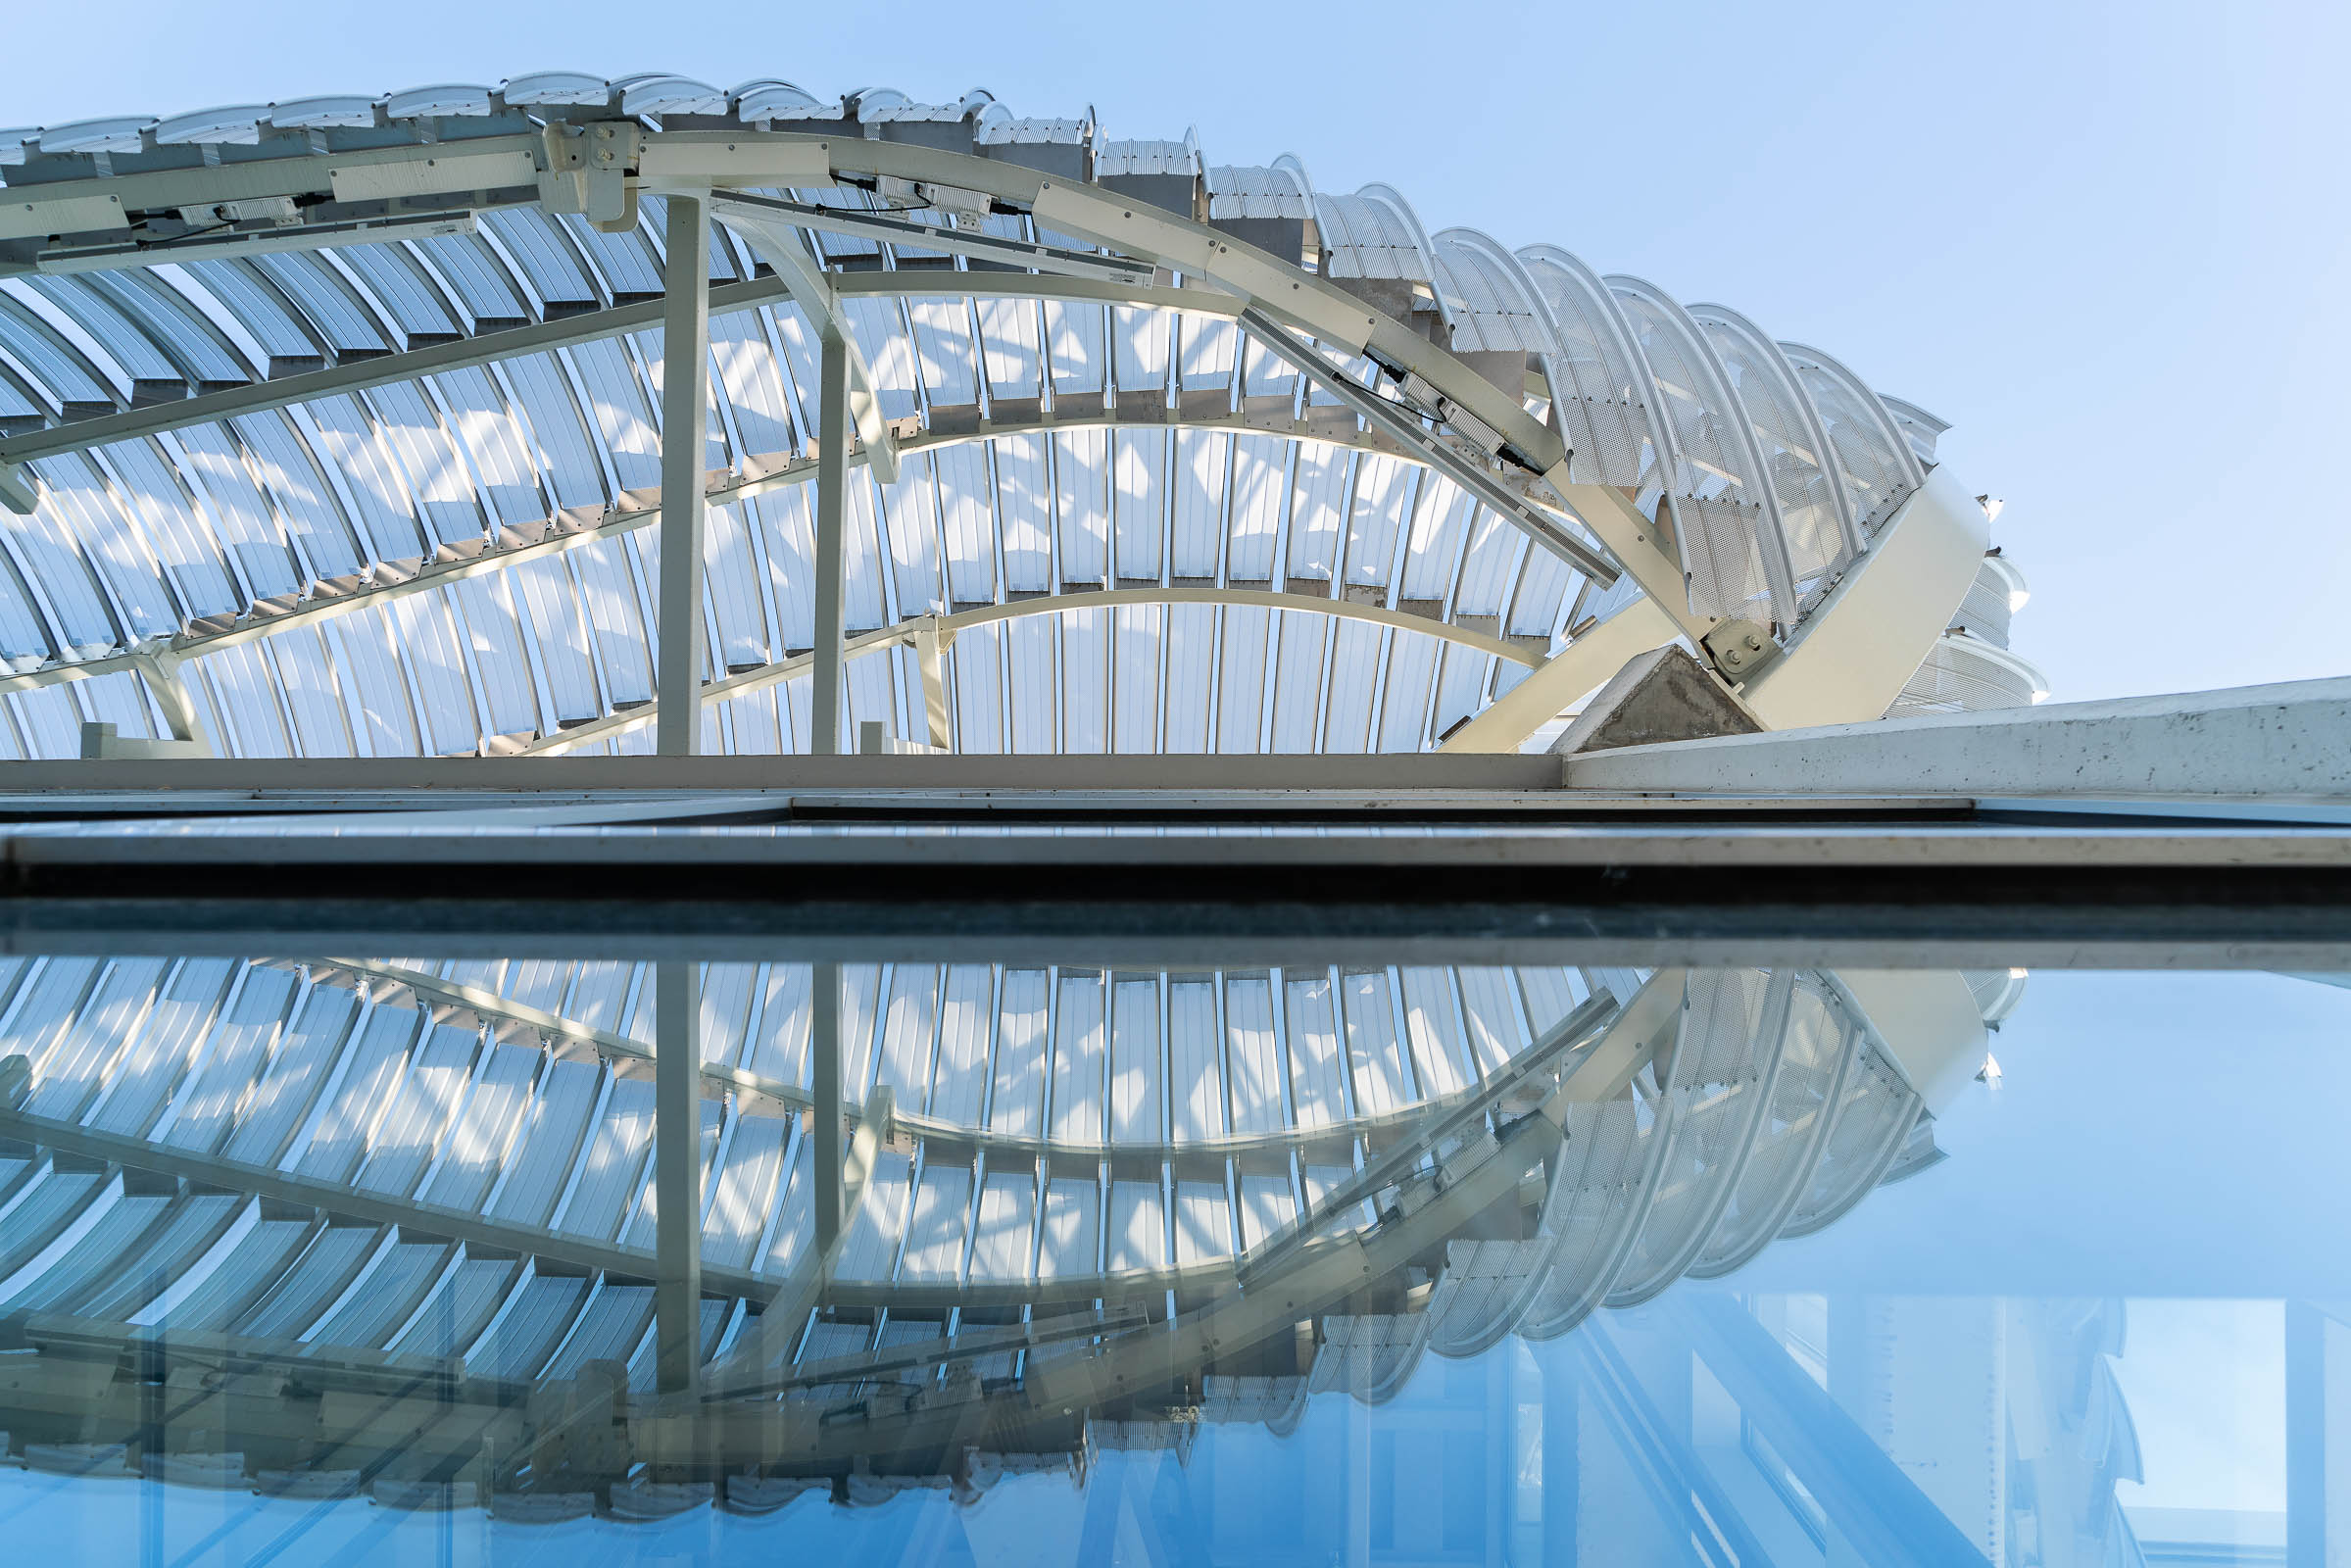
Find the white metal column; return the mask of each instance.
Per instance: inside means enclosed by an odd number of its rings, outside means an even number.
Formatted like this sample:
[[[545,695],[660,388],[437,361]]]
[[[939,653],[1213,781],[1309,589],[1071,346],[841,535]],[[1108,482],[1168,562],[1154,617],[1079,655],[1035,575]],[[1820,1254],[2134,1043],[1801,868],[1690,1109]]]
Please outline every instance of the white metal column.
[[[838,963],[817,962],[811,966],[811,1041],[814,1094],[815,1255],[828,1258],[843,1222],[844,1142],[844,1114],[840,1041],[841,968]]]
[[[701,1212],[700,1067],[697,1029],[696,965],[689,961],[664,961],[656,965],[656,1046],[657,1353],[658,1387],[661,1393],[692,1393],[700,1372]]]
[[[690,756],[700,751],[701,719],[700,691],[705,654],[702,586],[705,439],[709,394],[709,229],[702,200],[673,194],[667,198],[662,402],[661,505],[659,573],[659,659],[657,674],[657,749],[661,756]]]
[[[817,472],[815,618],[812,680],[810,752],[815,755],[835,755],[840,748],[843,664],[844,515],[850,438],[848,343],[837,330],[821,338],[818,468]]]

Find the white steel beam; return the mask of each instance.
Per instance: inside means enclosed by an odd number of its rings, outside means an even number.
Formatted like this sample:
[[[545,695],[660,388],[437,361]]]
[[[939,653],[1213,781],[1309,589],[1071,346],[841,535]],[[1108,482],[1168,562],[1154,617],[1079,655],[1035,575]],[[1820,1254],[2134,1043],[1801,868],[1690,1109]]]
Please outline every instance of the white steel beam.
[[[953,732],[944,676],[943,660],[945,644],[938,615],[925,615],[915,620],[912,640],[920,672],[924,705],[927,741],[930,746],[943,751],[952,749]]]
[[[171,739],[205,746],[205,737],[192,701],[178,674],[181,658],[169,654],[138,655],[134,666],[142,682],[165,720]]]
[[[1673,620],[1648,598],[1637,600],[1570,643],[1454,733],[1438,750],[1445,752],[1514,752],[1575,700],[1605,682],[1631,659],[1673,640],[1678,632]]]
[[[722,197],[725,204],[745,214],[764,214],[773,221],[894,245],[1036,270],[1045,272],[1127,284],[1151,284],[1154,270],[1151,264],[1088,251],[1077,251],[971,230],[952,229],[891,217],[737,192]]]
[[[1981,571],[1989,539],[1989,519],[1983,506],[1950,475],[1947,466],[1938,466],[1877,534],[1872,549],[1855,561],[1789,639],[1786,653],[1749,681],[1741,696],[1772,729],[1859,722],[1881,718],[1957,615],[1966,594]]]
[[[896,481],[899,458],[894,433],[882,412],[870,370],[857,343],[826,270],[809,251],[793,222],[727,193],[711,197],[712,214],[744,235],[784,284],[831,353],[836,339],[847,363],[847,420],[838,425],[826,419],[821,436],[828,447],[852,420],[877,477],[885,484]]]
[[[661,440],[661,520],[660,537],[657,693],[661,710],[657,723],[657,751],[663,756],[693,756],[700,748],[701,712],[693,697],[702,684],[707,636],[702,611],[704,514],[707,480],[704,466],[709,381],[709,229],[701,201],[675,194],[667,202]]]

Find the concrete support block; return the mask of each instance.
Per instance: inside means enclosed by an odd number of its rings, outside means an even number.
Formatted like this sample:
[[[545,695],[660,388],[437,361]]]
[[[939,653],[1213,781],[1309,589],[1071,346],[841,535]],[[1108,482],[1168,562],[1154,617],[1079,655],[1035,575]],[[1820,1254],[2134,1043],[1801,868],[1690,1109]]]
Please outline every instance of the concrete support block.
[[[1554,755],[1569,757],[1623,748],[1759,733],[1766,727],[1726,684],[1681,646],[1670,644],[1633,657],[1611,677],[1550,749]]]
[[[1569,787],[1593,790],[1757,791],[1835,794],[1932,793],[1967,795],[2351,797],[2351,677],[2192,693],[1928,716],[1639,746],[1571,757],[1565,763]]]

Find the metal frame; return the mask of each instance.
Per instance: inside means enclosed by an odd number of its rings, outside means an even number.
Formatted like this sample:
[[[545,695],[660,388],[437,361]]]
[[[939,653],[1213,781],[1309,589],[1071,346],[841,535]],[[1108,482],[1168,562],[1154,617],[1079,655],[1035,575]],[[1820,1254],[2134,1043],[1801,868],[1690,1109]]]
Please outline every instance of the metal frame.
[[[812,671],[814,704],[839,704],[841,669],[849,658],[903,644],[913,646],[924,657],[926,720],[931,746],[944,748],[948,718],[944,690],[933,686],[939,654],[961,629],[1030,616],[1132,605],[1202,604],[1256,607],[1358,620],[1413,631],[1523,665],[1542,667],[1543,662],[1521,645],[1452,624],[1347,600],[1263,591],[1186,587],[1148,587],[1048,595],[941,615],[927,613],[842,639],[832,675],[825,673],[828,626],[838,627],[837,611],[830,622],[819,609],[816,649],[708,682],[699,693],[705,703],[746,695]],[[522,748],[524,755],[562,754],[643,727],[657,718],[659,701],[548,735]],[[821,707],[811,707],[811,755],[833,755]],[[833,582],[819,531],[819,589]]]
[[[1030,213],[1040,227],[1101,243],[1108,254],[1091,259],[1053,246],[1015,247],[1026,265],[1106,269],[1124,280],[1139,280],[1145,266],[1201,279],[1227,296],[1260,340],[1295,350],[1288,357],[1397,443],[1465,485],[1540,542],[1608,580],[1609,562],[1492,481],[1492,470],[1430,431],[1400,405],[1335,374],[1322,354],[1363,355],[1484,446],[1502,470],[1548,480],[1689,636],[1701,629],[1679,600],[1656,527],[1619,492],[1568,483],[1560,436],[1530,416],[1513,392],[1492,385],[1455,356],[1340,288],[1210,226],[1089,183],[1059,179],[1011,162],[895,141],[754,129],[648,132],[633,122],[585,126],[598,166],[570,175],[552,166],[573,131],[553,125],[544,137],[493,135],[466,140],[462,151],[421,145],[308,159],[279,158],[23,187],[29,200],[4,220],[8,235],[125,225],[132,211],[325,193],[336,203],[382,201],[464,213],[528,200],[517,187],[526,172],[540,181],[536,194],[559,211],[571,181],[583,192],[624,182],[685,201],[708,196],[725,221],[749,235],[821,334],[850,340],[836,310],[841,291],[801,238],[800,228],[816,223],[881,225],[900,237],[971,255],[998,247],[994,237],[918,225],[899,234],[894,220],[742,194],[732,187],[875,181],[949,190],[960,204]],[[851,411],[870,462],[885,478],[896,470],[896,440],[853,362]],[[1830,600],[1812,621],[1855,612]],[[1690,329],[1701,360],[1712,366],[1702,332]],[[1779,686],[1805,685],[1783,667]],[[1301,333],[1321,347],[1302,351],[1293,333]],[[1766,485],[1760,499],[1768,516],[1776,504]]]
[[[598,515],[565,512],[546,520],[537,536],[516,527],[477,554],[443,553],[405,574],[378,564],[369,581],[314,584],[311,596],[223,626],[209,626],[79,662],[54,662],[32,670],[0,675],[0,694],[134,669],[138,658],[170,656],[190,659],[343,614],[358,609],[574,549],[659,523],[662,512],[658,504],[638,505],[634,495]],[[1179,411],[1147,410],[1133,419],[1099,410],[1070,416],[1053,415],[924,433],[898,442],[902,453],[930,452],[974,442],[1077,429],[1174,428],[1256,435],[1318,443],[1419,461],[1356,427],[1350,417],[1345,427],[1250,413],[1186,416]],[[822,443],[812,456],[776,455],[773,466],[755,461],[705,488],[705,506],[719,506],[820,477]],[[843,460],[853,467],[869,461],[871,450],[857,446]],[[1417,627],[1426,617],[1406,616]],[[1510,656],[1529,663],[1522,652]]]

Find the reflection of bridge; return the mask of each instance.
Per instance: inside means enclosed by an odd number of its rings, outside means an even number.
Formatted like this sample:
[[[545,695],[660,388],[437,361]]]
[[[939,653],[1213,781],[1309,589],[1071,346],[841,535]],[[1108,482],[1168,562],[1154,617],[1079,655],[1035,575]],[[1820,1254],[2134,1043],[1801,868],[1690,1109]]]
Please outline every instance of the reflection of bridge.
[[[1685,1273],[1727,1273],[1776,1236],[1826,1225],[1879,1182],[1935,1156],[1923,1113],[1920,1010],[1956,1010],[1959,1041],[1981,1040],[1976,1004],[1957,976],[1912,975],[1902,1036],[1888,1041],[1837,976],[1815,972],[1416,968],[1242,972],[841,965],[834,1009],[812,1004],[809,965],[709,965],[699,977],[699,1058],[700,1169],[659,1172],[653,965],[20,959],[0,1026],[26,1065],[13,1081],[0,1307],[42,1353],[9,1422],[59,1439],[239,1452],[258,1470],[327,1451],[326,1468],[449,1476],[507,1491],[524,1454],[610,1483],[568,1432],[581,1416],[639,1455],[693,1430],[702,1463],[808,1477],[863,1458],[934,1474],[981,1431],[1005,1448],[1066,1449],[1086,1412],[1129,1421],[1216,1390],[1275,1419],[1312,1387],[1389,1396],[1427,1350],[1469,1356],[1510,1332],[1555,1336],[1602,1302],[1641,1301]],[[660,1416],[661,1284],[695,1301],[705,1414]],[[662,1211],[701,1211],[700,1255],[678,1268]],[[819,1146],[855,1117],[837,1197]],[[234,1371],[252,1396],[225,1409],[207,1380]],[[159,1423],[149,1379],[192,1391]],[[837,1053],[838,1089],[811,1066]]]

